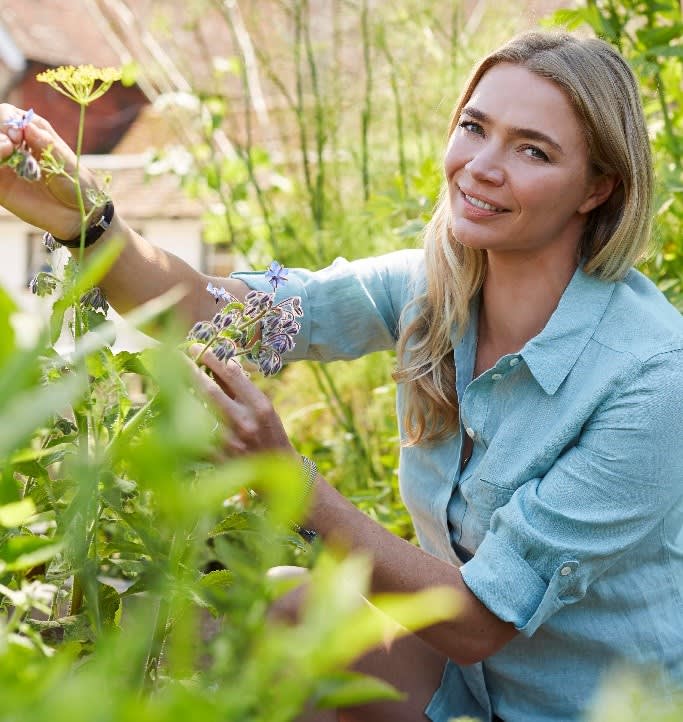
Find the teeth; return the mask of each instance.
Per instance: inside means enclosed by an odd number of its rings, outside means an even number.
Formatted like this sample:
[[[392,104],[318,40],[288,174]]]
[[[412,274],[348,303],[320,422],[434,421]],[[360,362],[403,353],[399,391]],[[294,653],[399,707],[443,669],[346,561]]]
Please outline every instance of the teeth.
[[[502,211],[505,209],[498,208],[482,200],[473,197],[466,194],[464,195],[468,202],[477,207],[481,209],[492,211]]]

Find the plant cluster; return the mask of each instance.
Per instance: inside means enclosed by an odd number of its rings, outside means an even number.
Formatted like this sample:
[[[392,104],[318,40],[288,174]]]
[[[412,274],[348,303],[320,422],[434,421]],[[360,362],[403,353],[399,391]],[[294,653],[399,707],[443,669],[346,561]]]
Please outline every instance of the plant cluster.
[[[209,348],[226,362],[251,361],[267,376],[278,371],[300,328],[301,302],[296,296],[275,302],[275,290],[286,281],[288,270],[274,261],[265,273],[274,291],[250,293],[242,303],[210,284],[207,290],[222,306],[211,320],[197,324],[188,334],[177,327],[170,312],[179,295],[175,291],[140,308],[126,319],[135,326],[156,322],[162,341],[138,353],[112,351],[113,325],[106,318],[108,304],[97,283],[116,260],[121,244],[115,239],[102,243],[86,262],[76,254],[31,281],[33,292],[53,299],[49,320],[36,343],[22,346],[13,324],[17,309],[10,297],[0,288],[0,514],[0,719],[91,720],[95,708],[100,720],[172,721],[182,718],[268,722],[293,720],[307,705],[336,706],[397,697],[397,692],[382,682],[345,671],[351,660],[383,639],[395,625],[360,601],[369,588],[369,560],[339,556],[305,544],[289,526],[301,517],[303,492],[299,469],[280,457],[218,462],[222,433],[211,406],[196,392],[184,349],[200,340],[203,346],[195,361]],[[434,589],[414,597],[395,595],[374,602],[406,629],[429,625],[454,613],[452,593]],[[284,625],[268,618],[268,606],[293,585],[267,573],[270,568],[293,560],[313,564],[300,624]],[[58,175],[74,184],[84,229],[89,221],[76,172],[71,175],[49,150],[31,178],[20,165],[9,164],[28,183],[44,173]],[[113,74],[68,68],[45,76],[50,83],[73,81]],[[83,108],[103,90],[74,84],[68,94]],[[30,111],[16,123],[22,128],[32,120]],[[67,253],[53,246],[52,259]]]

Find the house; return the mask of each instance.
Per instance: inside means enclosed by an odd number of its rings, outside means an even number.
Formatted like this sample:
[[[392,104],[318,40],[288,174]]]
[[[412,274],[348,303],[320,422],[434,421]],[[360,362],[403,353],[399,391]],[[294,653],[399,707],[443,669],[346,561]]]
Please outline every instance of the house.
[[[174,132],[152,105],[160,90],[147,81],[128,87],[116,82],[108,93],[87,109],[82,162],[98,174],[111,176],[110,191],[119,213],[138,231],[155,244],[176,254],[195,267],[227,271],[222,255],[214,262],[215,253],[202,242],[202,215],[205,209],[199,201],[190,199],[173,175],[148,173],[151,152],[167,143],[178,142]],[[9,102],[23,109],[31,108],[48,119],[62,137],[75,148],[79,109],[76,104],[34,78],[40,71],[60,65],[120,66],[132,60],[130,53],[108,30],[96,3],[85,0],[2,0],[0,22],[0,101]],[[41,241],[42,232],[0,209],[0,283],[28,308],[35,304],[27,289],[28,280],[46,263],[47,257]]]

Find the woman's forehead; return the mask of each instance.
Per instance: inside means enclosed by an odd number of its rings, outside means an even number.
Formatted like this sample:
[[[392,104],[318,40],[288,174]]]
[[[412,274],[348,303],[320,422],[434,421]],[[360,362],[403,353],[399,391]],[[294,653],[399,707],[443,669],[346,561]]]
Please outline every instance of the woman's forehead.
[[[575,111],[565,92],[557,83],[530,70],[524,66],[508,63],[499,63],[488,69],[481,77],[462,111],[473,110],[486,116],[491,122],[503,125],[513,129],[533,129],[552,135],[561,135],[567,140],[574,138],[583,138],[583,130]]]

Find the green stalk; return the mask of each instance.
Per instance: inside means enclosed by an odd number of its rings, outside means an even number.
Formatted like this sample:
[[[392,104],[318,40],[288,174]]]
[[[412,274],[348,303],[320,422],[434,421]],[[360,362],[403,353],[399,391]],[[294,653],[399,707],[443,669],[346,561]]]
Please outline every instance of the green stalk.
[[[370,193],[369,162],[369,143],[368,139],[372,108],[372,93],[373,81],[371,57],[368,1],[363,0],[361,8],[361,33],[363,48],[363,54],[365,74],[365,93],[364,104],[361,116],[361,170],[363,190],[363,198],[367,203]]]
[[[372,457],[355,422],[353,412],[349,404],[343,400],[336,386],[333,378],[328,368],[323,364],[312,363],[310,365],[319,388],[325,397],[328,405],[345,432],[350,435],[352,443],[357,455],[363,462],[367,468],[370,475],[374,480],[380,477],[373,463]]]
[[[171,590],[163,590],[160,595],[154,630],[147,657],[143,678],[143,691],[150,692],[155,688],[158,675],[162,653],[168,632],[172,608],[172,597]],[[172,536],[169,549],[168,564],[170,570],[178,570],[184,545],[180,542],[178,532]]]
[[[659,66],[654,77],[658,98],[662,112],[665,131],[668,139],[668,146],[670,151],[674,157],[674,161],[679,167],[681,158],[680,154],[679,139],[673,127],[670,115],[666,96],[665,95]]]
[[[241,149],[237,144],[235,147],[245,165],[250,182],[255,192],[263,220],[268,230],[268,237],[274,256],[280,257],[277,236],[273,227],[270,211],[267,204],[265,196],[256,175],[253,163],[252,150],[253,136],[251,118],[251,90],[246,65],[246,59],[242,50],[237,33],[229,16],[224,15],[234,43],[240,54],[240,77],[245,94],[244,115],[246,134],[246,149]]]
[[[80,166],[84,134],[86,103],[79,103],[79,119],[76,150],[76,164],[74,184],[81,222],[80,227],[79,269],[83,261],[87,218],[80,180]],[[92,419],[89,410],[84,414],[76,407],[74,407],[74,415],[79,432],[78,445],[82,453],[87,455],[89,451],[89,444],[92,432]],[[73,616],[78,613],[82,607],[84,596],[84,582],[81,572],[76,572],[74,576],[71,599],[70,612]],[[79,299],[73,299],[75,340],[84,335],[84,324]],[[90,382],[88,382],[88,397],[92,392]],[[93,527],[96,534],[97,525],[96,520]],[[93,604],[97,605],[97,600],[94,600]]]
[[[308,139],[304,107],[303,86],[303,76],[301,68],[302,24],[301,2],[297,0],[294,4],[294,18],[295,28],[294,55],[296,75],[296,113],[303,170],[305,183],[308,194],[312,217],[314,220],[316,215],[315,202],[315,194],[311,174],[308,152]]]
[[[314,221],[317,229],[320,230],[324,227],[325,209],[325,171],[324,150],[326,142],[325,121],[324,107],[321,98],[317,67],[313,50],[310,33],[310,8],[308,0],[304,0],[305,15],[304,32],[304,37],[306,53],[314,97],[314,112],[317,167],[313,209],[314,213]],[[320,255],[322,261],[322,248],[320,248]]]
[[[395,118],[397,133],[398,156],[399,172],[404,201],[408,196],[407,176],[408,174],[405,153],[405,145],[403,115],[403,110],[398,80],[398,75],[394,58],[389,48],[385,36],[381,43],[381,48],[388,62],[390,71],[390,83],[394,105]]]

